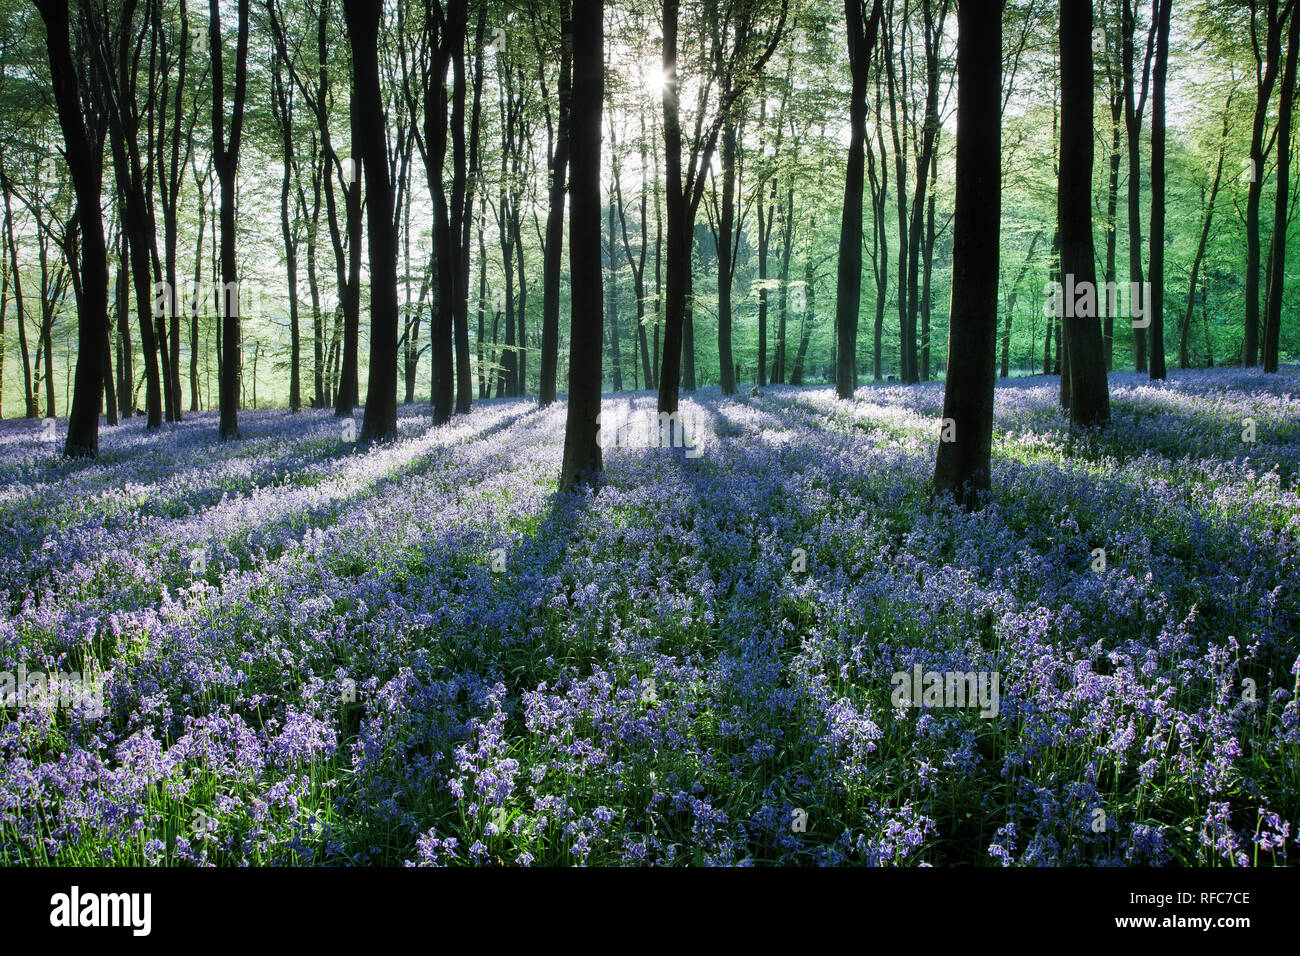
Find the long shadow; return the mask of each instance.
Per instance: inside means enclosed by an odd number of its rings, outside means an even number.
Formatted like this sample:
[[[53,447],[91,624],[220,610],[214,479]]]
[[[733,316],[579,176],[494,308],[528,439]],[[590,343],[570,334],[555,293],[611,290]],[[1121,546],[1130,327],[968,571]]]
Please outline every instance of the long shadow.
[[[249,554],[257,545],[265,545],[265,562],[270,564],[284,556],[284,546],[278,543],[282,532],[293,529],[306,518],[314,532],[328,529],[343,515],[353,510],[360,501],[383,493],[428,468],[429,464],[455,447],[482,440],[511,428],[538,413],[534,407],[507,417],[489,427],[474,432],[415,456],[393,471],[340,488],[339,493],[326,504],[313,504],[305,509],[297,506],[274,515],[261,515],[254,535],[250,534],[248,545]],[[58,547],[41,552],[47,556],[41,560],[37,554],[10,554],[10,558],[24,567],[28,582],[9,581],[11,602],[20,602],[36,583],[62,567],[66,560]],[[187,541],[182,531],[187,526],[202,532],[213,520],[211,509],[205,509],[157,531],[156,538],[181,551],[199,544],[202,534]],[[156,582],[169,587],[179,587],[190,583],[193,572],[188,555],[184,560],[160,563]],[[106,608],[118,612],[136,610],[153,602],[153,597],[138,592],[134,601],[120,591],[106,598]],[[233,545],[236,539],[228,535],[219,542],[207,540],[202,549],[206,553],[220,544]],[[62,529],[61,537],[74,538],[79,534],[77,525]],[[382,445],[363,450],[358,462],[363,462],[367,451],[382,452]],[[93,613],[94,600],[80,609],[85,613]],[[230,504],[232,508],[242,507],[238,500]],[[447,482],[455,484],[454,476],[448,475]],[[203,571],[209,578],[217,571]],[[135,541],[132,548],[139,549],[141,542]],[[432,429],[425,429],[424,438],[432,433]],[[352,457],[353,448],[348,447],[348,457]]]

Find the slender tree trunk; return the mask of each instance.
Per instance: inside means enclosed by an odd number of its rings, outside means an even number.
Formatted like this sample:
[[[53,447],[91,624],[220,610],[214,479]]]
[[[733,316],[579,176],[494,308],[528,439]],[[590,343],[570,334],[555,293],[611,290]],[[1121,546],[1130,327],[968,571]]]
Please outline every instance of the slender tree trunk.
[[[573,85],[571,126],[572,148],[571,162],[570,259],[573,303],[571,326],[570,374],[564,451],[559,487],[567,491],[602,469],[601,447],[598,438],[602,383],[600,318],[602,311],[600,166],[601,162],[601,121],[604,98],[604,0],[582,0],[575,10],[573,25]]]
[[[1144,67],[1139,91],[1134,75],[1135,57],[1135,20],[1131,0],[1123,0],[1122,22],[1123,93],[1125,101],[1125,121],[1128,145],[1128,184],[1127,188],[1129,243],[1129,272],[1131,288],[1141,290],[1145,288],[1143,271],[1140,198],[1141,182],[1141,118],[1144,110],[1148,87],[1148,69]],[[1148,368],[1146,327],[1135,324],[1133,330],[1134,367],[1136,372],[1146,372]],[[1147,301],[1144,306],[1144,316],[1149,316],[1151,303]],[[1150,54],[1145,61],[1149,65]]]
[[[1287,50],[1281,90],[1277,134],[1277,169],[1273,234],[1271,247],[1270,280],[1267,292],[1262,363],[1264,373],[1278,372],[1282,299],[1286,284],[1285,275],[1289,217],[1292,122],[1296,88],[1297,54],[1300,49],[1300,14],[1292,7]]]
[[[57,0],[42,0],[37,5],[46,27],[46,46],[66,158],[74,186],[82,242],[80,296],[78,303],[78,354],[74,391],[64,452],[67,457],[95,457],[98,453],[98,427],[103,393],[104,349],[107,342],[107,258],[101,213],[102,159],[88,132],[82,110],[80,83],[70,41],[68,5]]]
[[[1164,380],[1167,374],[1164,344],[1164,276],[1166,149],[1166,96],[1170,23],[1172,0],[1156,0],[1156,42],[1152,92],[1151,229],[1150,271],[1151,293],[1147,311],[1151,319],[1149,349],[1150,380]]]
[[[1118,190],[1125,102],[1122,82],[1116,77],[1116,66],[1120,60],[1116,53],[1116,44],[1112,42],[1112,34],[1108,31],[1104,47],[1107,59],[1108,96],[1111,115],[1111,135],[1107,187],[1105,284],[1107,289],[1113,288],[1117,275],[1117,234]],[[1113,367],[1114,323],[1114,310],[1108,300],[1107,308],[1103,315],[1103,339],[1106,368],[1109,373]]]
[[[773,182],[770,200],[758,199],[758,292],[757,385],[764,388],[768,383],[767,359],[768,323],[768,264],[770,239],[776,213],[775,202],[775,182]],[[859,248],[858,256],[860,276],[861,253]]]
[[[1259,281],[1262,256],[1260,238],[1260,211],[1264,174],[1264,163],[1269,151],[1265,144],[1265,127],[1270,114],[1272,94],[1280,67],[1283,20],[1279,0],[1264,0],[1266,18],[1263,63],[1257,63],[1257,96],[1250,141],[1250,170],[1245,221],[1246,245],[1244,364],[1250,368],[1258,364],[1260,328],[1259,309]],[[1251,4],[1252,23],[1255,18],[1256,3]]]
[[[228,140],[226,136],[224,80],[219,0],[209,0],[209,45],[212,52],[212,70],[213,84],[212,107],[214,164],[220,181],[221,201],[221,332],[223,356],[219,394],[221,438],[226,439],[239,438],[237,413],[240,395],[241,351],[236,248],[235,180],[242,134],[247,75],[247,57],[249,37],[249,0],[239,0],[235,87]]]
[[[677,411],[682,359],[683,329],[691,254],[692,239],[688,217],[689,201],[683,190],[683,174],[681,164],[682,131],[680,123],[679,84],[677,72],[678,26],[680,0],[663,0],[664,158],[667,218],[666,263],[664,309],[664,339],[662,363],[659,372],[658,411],[671,413]]]
[[[457,0],[449,6],[458,7],[454,30],[455,42],[450,49],[453,80],[450,125],[452,144],[453,176],[450,209],[451,251],[455,273],[455,295],[452,301],[452,310],[455,354],[456,400],[455,410],[459,414],[467,414],[472,407],[473,387],[468,336],[467,274],[464,260],[468,235],[464,228],[467,214],[466,199],[468,192],[468,166],[466,144],[466,105],[467,89],[465,67],[466,14],[464,0]]]
[[[353,122],[359,135],[360,157],[365,186],[369,257],[371,329],[368,385],[360,439],[365,442],[393,438],[397,432],[398,303],[397,282],[397,244],[393,221],[394,198],[389,174],[387,140],[380,82],[378,43],[382,4],[367,0],[343,0],[353,62],[353,102],[359,111]]]
[[[936,149],[931,153],[930,174],[930,184],[927,206],[925,229],[924,254],[922,266],[920,366],[919,377],[922,382],[929,381],[931,364],[930,359],[931,350],[930,335],[932,312],[932,285],[933,259],[936,236],[935,226],[938,154]]]
[[[873,341],[873,380],[878,383],[882,381],[883,337],[884,321],[888,292],[889,254],[887,233],[888,171],[887,153],[881,124],[877,124],[877,139],[881,158],[878,177],[873,148],[867,147],[868,171],[872,189],[873,271],[876,287],[876,302]],[[876,101],[877,116],[881,111],[881,85],[877,66]]]
[[[118,352],[118,385],[117,389],[120,418],[124,420],[133,416],[135,411],[133,396],[134,375],[130,329],[129,247],[125,230],[119,230],[118,245],[117,287],[115,293],[118,332],[120,341]]]
[[[977,4],[964,0],[958,4],[957,116],[952,309],[943,413],[945,424],[938,450],[933,487],[936,497],[953,496],[967,508],[977,508],[990,485],[1000,237],[1002,48],[1001,4]]]
[[[850,111],[850,140],[839,242],[836,307],[836,394],[841,399],[851,399],[857,386],[856,352],[858,319],[860,308],[863,235],[862,214],[866,141],[866,94],[872,56],[882,17],[882,2],[875,0],[868,18],[863,19],[861,0],[845,0],[848,34],[851,80]],[[880,343],[877,337],[875,353],[878,378]]]
[[[426,166],[429,186],[434,202],[434,227],[438,274],[438,300],[432,347],[432,394],[434,424],[443,424],[451,419],[455,402],[454,362],[453,354],[455,302],[459,294],[460,267],[456,255],[449,204],[443,182],[447,147],[448,99],[443,80],[453,53],[463,46],[466,27],[466,0],[449,0],[446,20],[442,20],[435,0],[427,0],[427,11],[431,26],[430,33],[437,36],[437,44],[431,68],[425,79],[424,114],[425,139],[430,155]]]
[[[347,243],[347,280],[342,290],[343,326],[338,386],[335,396],[335,416],[350,419],[359,400],[359,343],[361,250],[365,224],[362,218],[363,162],[367,149],[362,132],[364,121],[354,85],[350,95],[350,119],[354,154],[350,158],[345,196]]]
[[[621,359],[621,340],[618,322],[618,294],[617,271],[618,267],[615,226],[615,194],[611,190],[608,211],[608,245],[609,287],[606,296],[608,311],[611,374],[613,391],[617,393],[623,390]]]
[[[558,362],[559,312],[565,197],[570,145],[570,112],[572,56],[572,5],[570,0],[561,0],[562,24],[556,143],[551,159],[545,248],[543,254],[543,308],[539,397],[540,404],[544,406],[555,402]]]
[[[737,390],[732,343],[732,290],[734,279],[734,267],[732,255],[733,233],[735,218],[735,172],[737,145],[736,124],[729,118],[724,124],[721,141],[720,172],[722,179],[722,193],[717,236],[718,268],[718,338],[721,392],[725,395],[734,395]]]
[[[1090,0],[1061,0],[1060,25],[1061,75],[1061,152],[1058,194],[1058,219],[1061,236],[1061,272],[1076,288],[1093,290],[1093,309],[1081,308],[1078,302],[1067,302],[1066,316],[1061,319],[1066,338],[1062,348],[1062,375],[1069,366],[1071,423],[1076,426],[1103,425],[1109,420],[1109,400],[1100,322],[1095,305],[1095,266],[1092,224],[1093,116],[1092,9]]]

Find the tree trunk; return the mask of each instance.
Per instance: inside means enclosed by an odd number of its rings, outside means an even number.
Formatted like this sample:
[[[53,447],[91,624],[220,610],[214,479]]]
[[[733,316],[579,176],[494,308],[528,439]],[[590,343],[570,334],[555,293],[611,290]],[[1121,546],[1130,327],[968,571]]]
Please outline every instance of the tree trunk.
[[[615,229],[615,194],[611,190],[608,211],[608,244],[609,286],[606,296],[608,315],[610,354],[610,361],[613,391],[617,393],[623,390],[621,359],[621,340],[618,319],[617,251]]]
[[[240,394],[241,355],[236,252],[235,178],[242,134],[246,89],[249,34],[249,0],[239,0],[235,87],[228,141],[225,134],[225,105],[219,0],[209,0],[209,44],[212,54],[213,95],[212,106],[214,164],[220,181],[221,199],[221,238],[220,253],[222,286],[220,298],[221,332],[223,355],[219,393],[220,419],[219,433],[224,440],[239,437],[237,412]]]
[[[876,0],[868,17],[863,21],[861,0],[845,0],[851,77],[850,114],[851,136],[847,164],[839,243],[836,306],[836,394],[841,399],[851,399],[857,386],[856,352],[858,319],[860,307],[863,234],[862,215],[866,137],[866,94],[872,56],[882,17],[882,2]],[[880,343],[877,338],[875,353],[878,377]]]
[[[1245,287],[1244,363],[1248,368],[1258,364],[1259,342],[1259,276],[1262,256],[1260,238],[1260,209],[1264,176],[1264,162],[1270,150],[1265,147],[1265,127],[1270,113],[1272,93],[1280,66],[1283,19],[1279,14],[1279,0],[1265,0],[1267,24],[1262,63],[1257,62],[1257,96],[1250,141],[1250,179],[1248,190],[1245,223],[1247,249]],[[1254,19],[1256,3],[1252,3],[1252,24]]]
[[[570,0],[562,0],[561,48],[555,149],[551,157],[545,248],[543,254],[543,305],[539,401],[544,406],[555,402],[558,363],[559,313],[565,198],[570,145],[570,112],[572,53],[572,17]]]
[[[98,427],[103,392],[104,348],[107,342],[107,258],[101,212],[102,160],[86,127],[75,60],[70,46],[68,5],[54,0],[42,0],[37,5],[46,26],[46,46],[66,158],[77,199],[77,211],[82,239],[80,295],[78,303],[78,354],[74,391],[64,452],[67,457],[95,457],[98,453]]]
[[[1001,209],[1001,108],[1002,36],[1000,2],[991,6],[964,0],[958,6],[956,185],[954,220],[953,287],[943,418],[954,425],[954,433],[939,443],[934,479],[935,497],[953,496],[968,509],[978,508],[990,485]]]
[[[723,127],[720,156],[720,172],[722,179],[722,193],[717,236],[718,270],[718,340],[720,371],[720,386],[723,395],[734,395],[737,389],[732,343],[732,289],[734,281],[734,266],[732,254],[733,232],[735,221],[735,170],[737,146],[736,124],[729,118]]]
[[[598,439],[602,380],[601,319],[603,299],[601,263],[601,124],[604,94],[604,0],[585,0],[576,8],[573,23],[573,83],[571,129],[572,141],[570,203],[570,265],[572,286],[571,353],[564,452],[559,487],[564,492],[602,470],[601,448]],[[664,24],[667,45],[668,23]]]
[[[1270,273],[1264,320],[1264,337],[1262,363],[1264,373],[1278,372],[1282,297],[1286,287],[1285,274],[1289,217],[1292,120],[1296,88],[1297,54],[1300,49],[1300,16],[1293,7],[1290,16],[1289,36],[1281,90],[1277,134],[1277,166],[1275,204]]]
[[[1150,263],[1151,294],[1148,302],[1149,328],[1149,363],[1151,380],[1165,380],[1167,372],[1164,345],[1164,264],[1166,156],[1166,96],[1170,23],[1172,0],[1157,0],[1156,19],[1156,40],[1152,96],[1152,123]]]
[[[1090,0],[1062,0],[1060,18],[1061,80],[1061,153],[1058,189],[1058,219],[1061,236],[1061,270],[1067,285],[1093,292],[1093,309],[1080,308],[1066,296],[1066,315],[1061,319],[1066,338],[1062,348],[1062,375],[1069,374],[1071,424],[1078,426],[1104,425],[1109,419],[1109,401],[1100,321],[1097,313],[1095,289],[1096,272],[1092,228],[1093,113],[1092,12]]]
[[[360,439],[364,442],[393,438],[397,432],[398,308],[397,279],[397,245],[393,222],[394,198],[389,174],[387,140],[380,83],[378,41],[382,4],[367,0],[343,0],[353,61],[353,102],[360,110],[354,119],[362,152],[360,159],[365,184],[370,278],[371,337],[368,385]]]
[[[455,302],[459,294],[459,265],[447,196],[443,183],[447,148],[448,100],[443,79],[454,51],[463,47],[466,27],[466,0],[449,0],[446,20],[441,18],[436,0],[425,0],[431,36],[437,35],[437,44],[424,85],[424,122],[425,140],[429,154],[426,166],[429,189],[434,201],[434,228],[438,273],[438,300],[432,338],[432,396],[434,423],[441,424],[451,420],[455,399],[453,352],[453,334]]]
[[[1123,0],[1122,25],[1123,92],[1125,103],[1125,121],[1128,144],[1128,184],[1127,188],[1129,243],[1129,276],[1132,289],[1145,289],[1143,271],[1140,198],[1141,180],[1141,118],[1144,111],[1148,87],[1150,49],[1144,64],[1140,90],[1136,89],[1134,73],[1135,57],[1135,20],[1131,0]],[[1146,372],[1148,368],[1146,327],[1133,324],[1134,369],[1138,372]],[[1150,302],[1146,301],[1144,316],[1150,316]]]

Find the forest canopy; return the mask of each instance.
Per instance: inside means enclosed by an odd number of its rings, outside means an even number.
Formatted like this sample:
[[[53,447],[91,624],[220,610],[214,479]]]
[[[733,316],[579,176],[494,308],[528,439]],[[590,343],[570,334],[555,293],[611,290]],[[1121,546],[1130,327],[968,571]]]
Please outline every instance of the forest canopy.
[[[437,402],[439,380],[459,412],[483,397],[539,395],[546,401],[567,390],[574,290],[566,259],[573,13],[568,2],[446,3],[412,0],[366,5],[377,19],[357,37],[341,0],[279,0],[253,4],[158,0],[73,0],[65,27],[76,97],[98,182],[107,274],[103,404],[111,421],[143,412],[150,427],[220,404],[223,369],[231,405],[353,408],[367,396],[378,320],[384,353],[396,332],[400,400]],[[946,376],[952,288],[957,110],[957,14],[952,0],[890,0],[879,5],[795,0],[657,4],[630,0],[606,5],[600,154],[601,386],[606,392],[659,389],[667,340],[682,350],[667,363],[682,388],[835,382],[837,361],[863,380],[925,381]],[[1292,4],[1266,0],[1176,4],[1160,78],[1159,3],[1093,3],[1091,219],[1107,369],[1273,364],[1297,352],[1295,323],[1283,320],[1271,340],[1269,314],[1292,315],[1287,230],[1300,188],[1283,113],[1294,105]],[[64,134],[41,3],[4,0],[0,5],[0,178],[4,198],[0,414],[44,419],[69,415],[79,352],[79,256],[87,235]],[[1015,0],[1003,8],[998,368],[1001,377],[1060,372],[1061,258],[1056,206],[1064,121],[1058,5],[1044,0]],[[863,101],[860,329],[846,339],[837,298],[855,82]],[[860,78],[854,78],[851,15],[875,32]],[[1161,191],[1168,227],[1158,250],[1151,247],[1153,188]],[[366,163],[386,180],[389,210],[371,208]],[[392,223],[373,272],[368,216]],[[673,20],[675,74],[665,76],[665,17]],[[1156,294],[1161,328],[1139,327]],[[1154,113],[1157,84],[1167,104],[1157,132]],[[1164,156],[1153,183],[1155,138]],[[679,108],[664,111],[669,82]],[[238,363],[222,361],[225,338]]]

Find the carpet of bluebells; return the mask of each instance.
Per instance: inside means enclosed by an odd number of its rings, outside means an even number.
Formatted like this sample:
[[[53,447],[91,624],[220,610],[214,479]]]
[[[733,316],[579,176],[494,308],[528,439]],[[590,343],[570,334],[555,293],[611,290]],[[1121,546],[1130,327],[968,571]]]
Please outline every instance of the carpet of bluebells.
[[[865,386],[846,404],[826,388],[774,388],[730,400],[705,389],[682,401],[708,428],[701,456],[676,449],[609,448],[603,484],[575,495],[556,494],[565,407],[495,399],[436,429],[424,405],[400,410],[400,440],[368,449],[348,441],[330,412],[245,411],[240,442],[219,443],[210,412],[150,435],[136,421],[102,431],[99,461],[62,462],[36,422],[0,422],[0,671],[98,674],[104,705],[39,697],[0,709],[0,864],[445,864],[1280,865],[1300,855],[1300,372],[1174,372],[1166,385],[1113,374],[1111,429],[1072,435],[1057,406],[1055,378],[999,383],[992,502],[974,515],[929,501],[943,386]],[[1000,712],[892,706],[891,674],[923,669],[1000,674]],[[605,408],[652,409],[651,394],[607,399]]]

